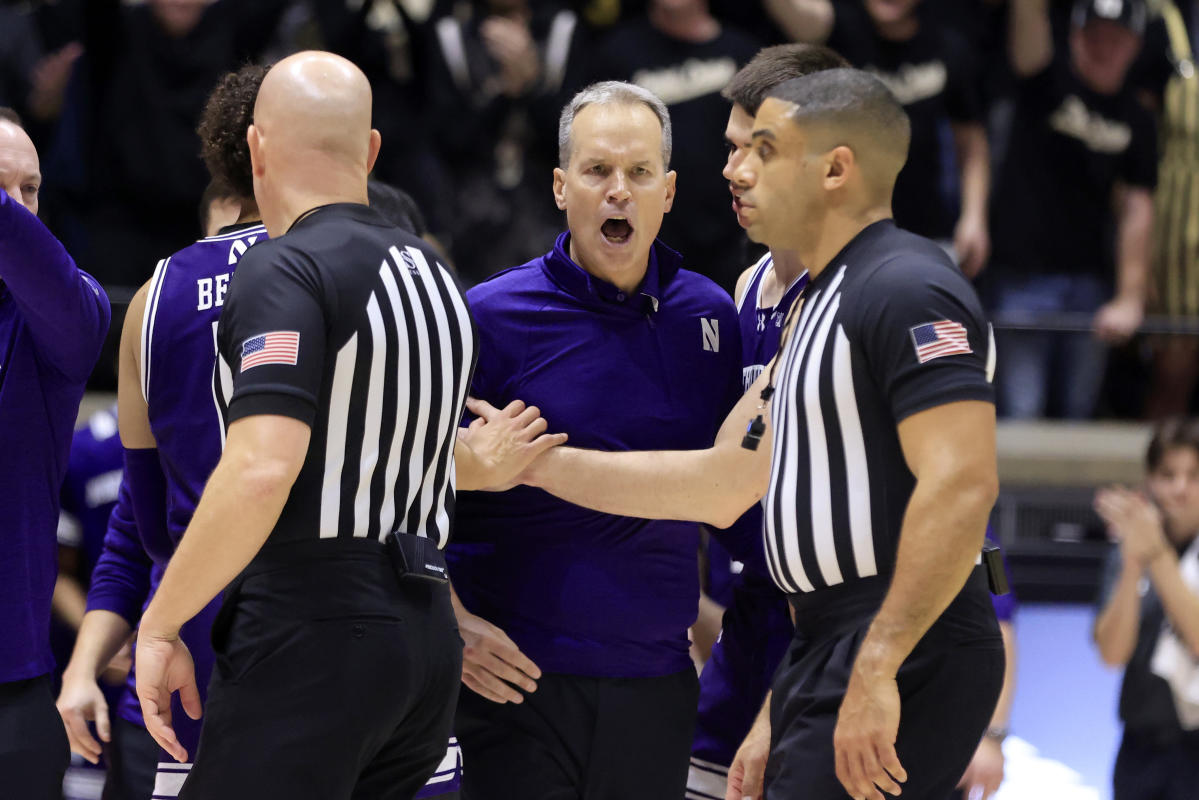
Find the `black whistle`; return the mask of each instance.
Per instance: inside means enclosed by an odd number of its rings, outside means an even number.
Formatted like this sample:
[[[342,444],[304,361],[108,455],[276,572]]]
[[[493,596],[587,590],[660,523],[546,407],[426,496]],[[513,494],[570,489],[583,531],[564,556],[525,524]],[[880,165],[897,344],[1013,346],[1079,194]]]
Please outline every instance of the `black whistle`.
[[[749,424],[745,435],[741,443],[742,447],[752,451],[756,451],[764,433],[766,428],[762,415],[758,414]]]

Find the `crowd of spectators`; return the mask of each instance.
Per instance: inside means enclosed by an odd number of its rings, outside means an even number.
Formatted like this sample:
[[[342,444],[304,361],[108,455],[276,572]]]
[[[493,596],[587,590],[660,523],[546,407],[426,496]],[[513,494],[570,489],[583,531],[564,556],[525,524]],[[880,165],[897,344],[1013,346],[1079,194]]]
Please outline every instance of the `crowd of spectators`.
[[[467,285],[543,253],[563,224],[549,188],[558,153],[556,117],[565,100],[594,79],[628,79],[659,94],[673,115],[679,193],[660,235],[693,268],[729,288],[755,254],[736,223],[723,177],[722,133],[729,105],[719,91],[760,46],[787,41],[824,42],[885,80],[914,122],[911,155],[896,188],[893,211],[900,225],[941,242],[977,282],[997,327],[1000,412],[1011,417],[1163,416],[1187,411],[1199,373],[1199,91],[1192,55],[1199,28],[1199,2],[1185,0],[237,0],[0,0],[0,104],[20,113],[43,156],[43,216],[82,266],[106,285],[117,313],[162,257],[196,238],[196,209],[206,184],[195,127],[203,100],[220,74],[248,60],[270,61],[305,47],[333,50],[359,63],[375,86],[375,123],[384,141],[375,176],[410,192]],[[103,358],[92,384],[101,389],[113,370]]]

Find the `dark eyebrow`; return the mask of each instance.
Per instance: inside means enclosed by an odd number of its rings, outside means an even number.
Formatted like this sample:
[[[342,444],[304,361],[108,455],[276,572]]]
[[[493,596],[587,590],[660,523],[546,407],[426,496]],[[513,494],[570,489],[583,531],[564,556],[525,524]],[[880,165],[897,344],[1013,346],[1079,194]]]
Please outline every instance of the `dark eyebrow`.
[[[766,138],[774,141],[776,138],[773,132],[769,129],[761,129],[753,131],[751,138],[755,139],[760,138]]]

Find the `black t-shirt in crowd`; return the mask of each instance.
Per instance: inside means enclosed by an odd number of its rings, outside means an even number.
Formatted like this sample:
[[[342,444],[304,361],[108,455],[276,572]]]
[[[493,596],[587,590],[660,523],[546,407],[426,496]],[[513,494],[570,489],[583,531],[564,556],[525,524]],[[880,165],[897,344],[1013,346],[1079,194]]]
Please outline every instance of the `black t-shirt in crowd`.
[[[731,292],[744,265],[744,236],[733,215],[727,181],[720,175],[727,158],[723,137],[731,106],[720,94],[738,70],[758,52],[758,44],[749,36],[725,26],[717,37],[707,42],[693,43],[671,38],[652,27],[646,19],[619,28],[601,45],[595,63],[592,80],[627,80],[654,92],[669,107],[673,130],[673,153],[671,166],[678,174],[678,192],[671,212],[665,218],[660,235],[663,241],[683,254],[687,268],[708,276]]]
[[[1110,278],[1114,269],[1114,221],[1111,192],[1118,182],[1148,189],[1155,187],[1157,172],[1156,122],[1128,88],[1114,95],[1103,95],[1088,89],[1074,73],[1064,56],[1057,56],[1052,64],[1040,73],[1018,81],[1015,108],[1007,155],[997,174],[991,206],[992,264],[999,270],[1014,273],[1090,274]]]
[[[982,112],[976,65],[965,40],[954,30],[931,19],[923,19],[914,37],[905,41],[890,41],[879,36],[862,4],[857,2],[837,2],[835,22],[828,44],[853,64],[878,76],[901,102],[911,119],[912,139],[907,163],[899,175],[893,195],[893,212],[898,226],[933,239],[951,239],[958,216],[956,162],[951,123],[980,123]]]

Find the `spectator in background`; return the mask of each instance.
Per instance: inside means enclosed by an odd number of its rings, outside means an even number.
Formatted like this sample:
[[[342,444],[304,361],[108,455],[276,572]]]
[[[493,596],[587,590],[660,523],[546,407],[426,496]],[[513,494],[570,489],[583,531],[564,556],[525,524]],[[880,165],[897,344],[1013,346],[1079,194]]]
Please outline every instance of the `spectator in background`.
[[[613,30],[601,45],[591,66],[593,80],[622,80],[637,84],[659,96],[668,106],[674,127],[672,167],[679,174],[680,190],[671,213],[666,216],[660,234],[662,241],[682,253],[689,268],[712,279],[731,294],[745,263],[750,263],[742,230],[731,214],[727,181],[720,175],[724,162],[722,136],[729,114],[727,102],[719,94],[739,69],[757,54],[759,44],[744,33],[721,24],[709,11],[707,0],[650,0],[647,16]]]
[[[27,115],[34,70],[41,55],[39,40],[32,21],[29,16],[9,7],[0,5],[0,106],[11,108],[20,115]]]
[[[1104,663],[1125,668],[1119,708],[1125,730],[1113,773],[1114,800],[1192,800],[1199,785],[1199,706],[1192,690],[1199,677],[1199,465],[1199,420],[1177,418],[1158,424],[1146,455],[1147,477],[1144,493],[1123,488],[1104,489],[1097,494],[1095,506],[1118,545],[1109,556],[1093,635]],[[1192,687],[1189,702],[1174,688],[1189,678]]]
[[[1009,37],[1012,66],[1018,80],[1013,124],[1005,162],[998,170],[991,214],[993,247],[990,292],[994,311],[1036,313],[1077,312],[1092,314],[1093,332],[1001,331],[998,393],[1001,413],[1020,418],[1042,417],[1055,393],[1065,418],[1087,418],[1093,412],[1105,369],[1107,344],[1129,340],[1142,322],[1147,287],[1157,162],[1154,120],[1126,84],[1127,71],[1139,51],[1146,12],[1142,0],[1079,0],[1074,8],[1066,49],[1055,46],[1045,0],[1012,0]]]
[[[896,224],[951,248],[966,275],[973,278],[983,269],[990,251],[987,204],[990,185],[990,165],[978,70],[967,40],[933,14],[919,14],[920,0],[791,0],[788,29],[799,41],[826,43],[859,68],[867,70],[883,81],[904,107],[911,121],[912,137],[908,159],[896,182],[891,206]]]
[[[127,6],[116,0],[96,0],[84,4],[84,41],[89,117],[83,136],[85,160],[91,173],[87,178],[90,266],[105,286],[135,288],[145,282],[162,254],[172,252],[194,240],[194,211],[207,183],[195,127],[206,97],[221,75],[244,61],[253,60],[269,43],[279,20],[292,0],[149,0],[143,5]]]
[[[558,145],[552,135],[557,114],[578,82],[580,35],[576,13],[525,0],[474,0],[457,5],[458,12],[435,21],[436,47],[430,75],[430,115],[440,151],[450,171],[455,191],[449,246],[457,267],[469,282],[478,282],[501,268],[527,261],[545,252],[561,228],[561,216],[545,189],[544,177],[554,169]]]
[[[1162,150],[1155,196],[1155,232],[1153,244],[1153,277],[1150,295],[1150,310],[1181,322],[1199,322],[1199,228],[1193,223],[1199,209],[1199,82],[1194,55],[1199,44],[1199,6],[1195,2],[1163,0],[1158,7],[1161,23],[1146,31],[1143,79],[1158,111]],[[1155,337],[1153,375],[1145,414],[1152,420],[1187,413],[1199,376],[1199,335]]]
[[[432,2],[405,2],[394,0],[309,0],[324,48],[354,61],[370,79],[373,93],[372,121],[385,143],[372,174],[374,178],[410,190],[427,219],[429,230],[440,239],[445,239],[457,212],[449,173],[435,146],[435,129],[429,117],[429,79],[437,56],[428,20],[439,17],[441,5],[448,14],[451,6],[443,0]]]

